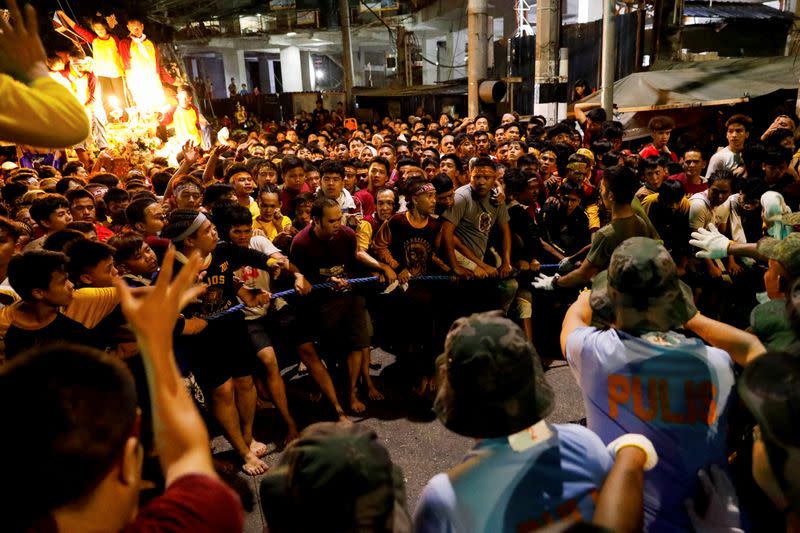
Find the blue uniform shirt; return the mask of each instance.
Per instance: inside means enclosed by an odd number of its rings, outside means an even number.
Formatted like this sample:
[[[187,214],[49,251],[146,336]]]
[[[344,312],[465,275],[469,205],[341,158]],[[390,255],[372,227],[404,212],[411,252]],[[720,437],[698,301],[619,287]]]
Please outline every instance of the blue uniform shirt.
[[[597,494],[611,467],[613,459],[598,437],[584,427],[572,424],[552,425],[541,423],[526,431],[535,432],[528,447],[515,446],[510,437],[483,439],[468,453],[462,463],[445,474],[435,475],[424,489],[416,509],[414,520],[416,532],[467,532],[516,533],[536,530],[545,525],[568,518],[590,521],[593,515]]]
[[[691,339],[673,332],[636,337],[615,329],[601,330],[585,326],[575,330],[567,340],[567,359],[581,388],[587,414],[587,426],[607,444],[625,433],[641,433],[651,440],[659,456],[659,464],[645,475],[645,529],[651,532],[692,530],[683,503],[685,499],[696,494],[698,488],[697,471],[715,464],[723,467],[727,464],[725,443],[728,409],[734,381],[733,365],[726,351],[707,346],[700,339]]]

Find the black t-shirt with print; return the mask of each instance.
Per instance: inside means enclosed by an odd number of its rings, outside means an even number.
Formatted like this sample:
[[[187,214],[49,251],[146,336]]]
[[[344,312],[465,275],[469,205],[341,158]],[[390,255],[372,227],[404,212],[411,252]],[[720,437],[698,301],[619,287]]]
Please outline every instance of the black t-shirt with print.
[[[400,265],[397,270],[398,272],[407,268],[412,276],[424,275],[430,272],[433,267],[432,263],[435,253],[435,243],[439,230],[440,225],[437,220],[429,217],[426,225],[420,229],[411,225],[407,218],[406,213],[397,213],[387,223],[391,232],[392,241],[389,247],[392,256]]]
[[[193,304],[187,307],[183,314],[187,317],[199,316],[203,317],[223,311],[238,303],[236,295],[241,285],[234,277],[234,272],[245,266],[266,269],[269,256],[256,250],[240,247],[228,242],[220,241],[212,253],[209,265],[203,270],[204,274],[203,282],[207,285],[207,289],[199,304]],[[176,275],[179,270],[180,261],[176,261]]]

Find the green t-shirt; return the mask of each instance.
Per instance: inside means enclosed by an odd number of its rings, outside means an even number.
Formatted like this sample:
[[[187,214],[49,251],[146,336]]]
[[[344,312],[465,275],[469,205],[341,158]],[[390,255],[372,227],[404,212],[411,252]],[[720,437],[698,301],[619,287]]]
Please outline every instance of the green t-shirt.
[[[629,238],[637,236],[652,238],[657,240],[659,237],[655,230],[639,216],[635,214],[629,217],[614,219],[608,224],[599,229],[596,233],[586,259],[594,266],[602,271],[608,268],[611,256],[618,245]]]

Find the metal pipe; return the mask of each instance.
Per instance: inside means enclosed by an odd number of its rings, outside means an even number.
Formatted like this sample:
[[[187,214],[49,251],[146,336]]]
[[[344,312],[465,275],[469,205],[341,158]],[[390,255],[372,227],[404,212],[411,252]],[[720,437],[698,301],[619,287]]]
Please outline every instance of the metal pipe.
[[[487,50],[488,46],[487,21],[487,0],[469,0],[467,8],[468,22],[468,116],[474,118],[479,114],[479,84],[487,76]]]
[[[609,120],[613,118],[613,88],[615,73],[616,44],[615,25],[615,0],[604,0],[602,52],[602,73],[601,104],[606,113]]]
[[[558,80],[558,44],[560,28],[560,0],[538,0],[537,4],[536,35],[536,48],[534,82],[534,113],[545,117],[548,123],[553,123],[557,121],[558,111],[557,103],[545,95],[552,94],[552,88]]]
[[[565,47],[559,49],[559,74],[558,78],[559,86],[566,86],[568,89],[569,73],[569,49]],[[563,93],[563,99],[558,102],[557,107],[558,108],[557,117],[559,121],[567,118],[567,110],[569,99],[569,92],[568,90]]]
[[[348,0],[338,0],[338,5],[340,17],[340,25],[342,40],[343,59],[342,63],[344,74],[344,81],[343,81],[345,96],[345,109],[347,113],[352,113],[354,105],[353,96],[353,80],[354,76],[351,39],[350,32],[350,17]]]

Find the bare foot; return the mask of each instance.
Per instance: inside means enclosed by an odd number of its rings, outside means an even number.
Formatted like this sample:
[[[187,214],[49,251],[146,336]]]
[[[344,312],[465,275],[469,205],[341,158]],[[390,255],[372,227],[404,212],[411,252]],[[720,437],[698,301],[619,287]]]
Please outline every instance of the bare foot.
[[[337,413],[339,419],[339,423],[347,425],[352,425],[353,423],[344,411],[338,410]]]
[[[366,410],[366,406],[360,400],[356,395],[351,395],[350,400],[350,409],[355,413],[360,413]]]
[[[268,465],[251,452],[246,455],[242,467],[242,471],[249,475],[254,476],[263,474],[269,470]]]
[[[251,452],[257,457],[260,458],[264,456],[268,453],[268,446],[265,444],[254,439],[250,443],[249,447]]]
[[[372,384],[368,384],[368,396],[370,400],[376,401],[380,401],[385,399],[383,394]]]

